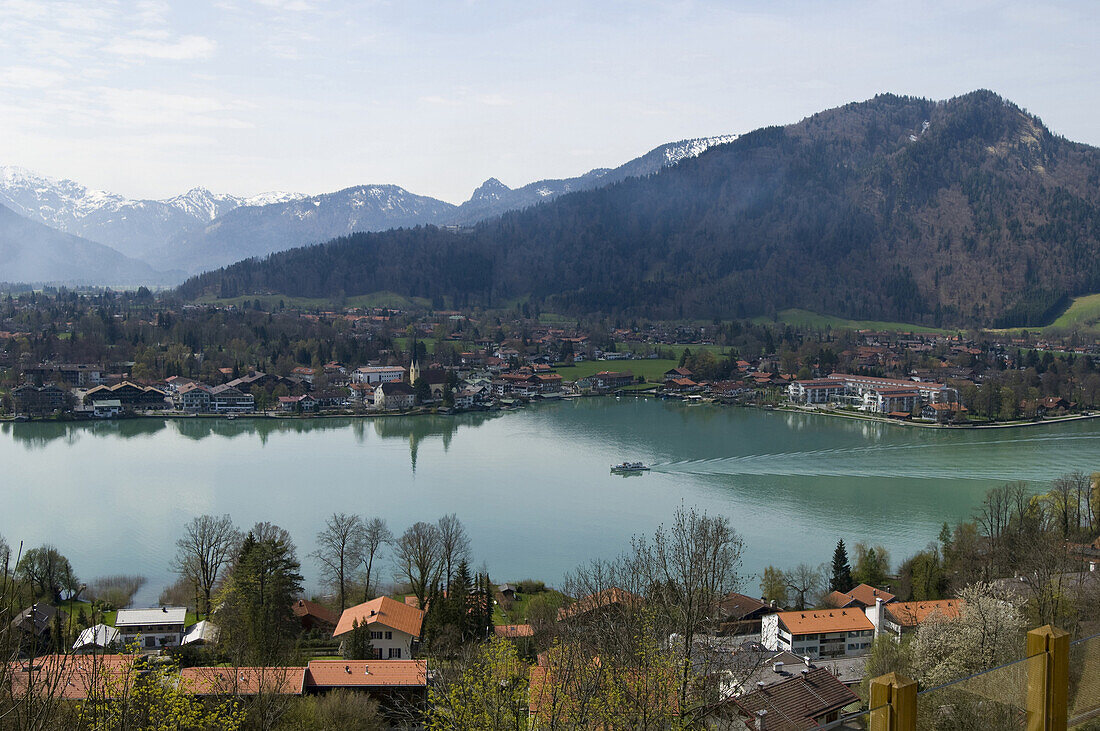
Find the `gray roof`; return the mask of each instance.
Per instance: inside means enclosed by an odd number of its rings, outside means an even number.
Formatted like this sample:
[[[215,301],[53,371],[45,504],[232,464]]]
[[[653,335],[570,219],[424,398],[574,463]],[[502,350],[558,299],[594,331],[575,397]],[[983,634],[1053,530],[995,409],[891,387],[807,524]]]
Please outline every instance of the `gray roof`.
[[[219,633],[218,627],[205,620],[196,623],[187,629],[181,641],[181,645],[185,645],[198,642],[207,643],[216,641]]]
[[[119,638],[120,634],[119,630],[113,627],[102,624],[98,624],[82,631],[73,646],[74,650],[88,646],[105,648],[117,642]]]
[[[173,624],[184,625],[186,621],[186,607],[160,607],[158,608],[126,609],[117,611],[116,627],[123,627],[139,625],[158,625]]]

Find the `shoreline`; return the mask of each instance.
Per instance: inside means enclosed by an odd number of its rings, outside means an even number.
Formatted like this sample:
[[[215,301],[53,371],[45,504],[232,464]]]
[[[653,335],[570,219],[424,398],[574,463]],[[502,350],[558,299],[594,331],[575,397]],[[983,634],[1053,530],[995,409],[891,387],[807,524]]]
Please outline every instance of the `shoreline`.
[[[624,397],[647,398],[662,398],[651,390],[621,393],[577,395],[568,399],[542,399],[501,407],[441,412],[423,408],[397,412],[356,412],[301,414],[264,413],[237,414],[231,419],[223,414],[194,414],[177,412],[136,414],[111,419],[81,418],[62,419],[46,418],[32,418],[20,420],[13,416],[0,417],[0,423],[94,423],[141,419],[157,419],[168,421],[198,419],[214,419],[223,421],[258,420],[293,421],[317,419],[363,419],[428,416],[457,416],[469,414],[507,413],[544,402],[558,402],[575,398],[620,398]],[[913,428],[956,430],[1009,429],[1042,426],[1100,418],[1100,413],[1080,414],[1057,418],[1022,422],[975,424],[942,424],[905,421],[878,416],[795,406],[787,404],[765,405],[736,403],[728,404],[715,400],[700,403],[796,414],[815,415]],[[678,398],[669,400],[690,402]]]

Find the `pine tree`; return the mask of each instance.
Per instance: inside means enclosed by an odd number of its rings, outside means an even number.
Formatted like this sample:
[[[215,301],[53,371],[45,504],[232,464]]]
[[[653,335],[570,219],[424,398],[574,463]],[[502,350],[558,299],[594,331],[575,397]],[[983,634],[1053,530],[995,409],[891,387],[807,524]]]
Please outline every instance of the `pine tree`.
[[[852,589],[854,585],[851,568],[846,548],[843,540],[841,538],[838,542],[832,558],[832,573],[830,583],[830,590],[845,593]]]
[[[355,619],[350,633],[345,637],[342,647],[343,658],[349,660],[362,660],[373,659],[378,656],[371,642],[371,631],[368,623]]]

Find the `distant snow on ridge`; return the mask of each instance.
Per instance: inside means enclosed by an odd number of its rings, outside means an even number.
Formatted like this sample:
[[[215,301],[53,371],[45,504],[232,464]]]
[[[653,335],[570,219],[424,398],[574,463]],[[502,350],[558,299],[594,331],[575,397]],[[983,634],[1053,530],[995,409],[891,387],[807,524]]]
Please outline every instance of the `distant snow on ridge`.
[[[722,135],[709,137],[692,139],[666,146],[665,151],[665,157],[667,164],[672,165],[689,158],[696,157],[712,147],[731,142],[737,139],[738,135]]]

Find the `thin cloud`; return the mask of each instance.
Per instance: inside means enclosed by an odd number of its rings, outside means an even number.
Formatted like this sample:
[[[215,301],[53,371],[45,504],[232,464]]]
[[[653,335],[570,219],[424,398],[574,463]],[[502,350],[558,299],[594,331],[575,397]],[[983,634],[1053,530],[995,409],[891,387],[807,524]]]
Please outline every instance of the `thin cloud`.
[[[126,57],[138,57],[168,60],[199,60],[213,57],[217,44],[211,39],[201,36],[187,35],[174,40],[161,40],[150,38],[148,33],[134,33],[126,37],[118,39],[105,48],[107,52]]]
[[[17,89],[42,89],[58,85],[63,82],[65,76],[56,72],[33,67],[17,66],[0,69],[0,86]]]

